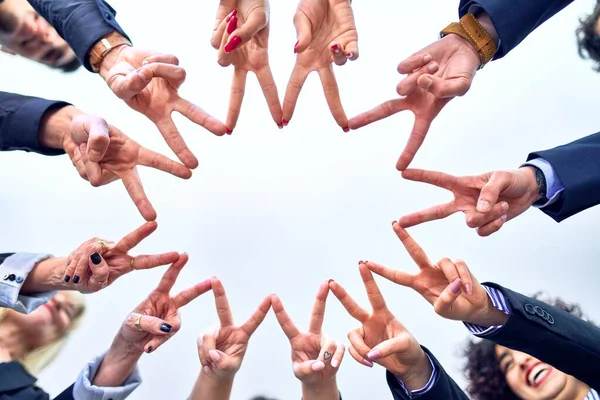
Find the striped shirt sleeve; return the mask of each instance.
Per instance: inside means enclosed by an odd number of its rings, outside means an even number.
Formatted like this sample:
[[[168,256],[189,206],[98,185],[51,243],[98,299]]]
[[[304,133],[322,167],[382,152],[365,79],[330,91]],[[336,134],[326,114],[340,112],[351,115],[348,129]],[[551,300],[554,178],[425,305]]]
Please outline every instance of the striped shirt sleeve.
[[[421,395],[427,393],[435,385],[437,378],[438,372],[433,361],[432,361],[430,356],[426,353],[427,356],[432,367],[432,373],[427,383],[423,388],[413,391],[409,391],[406,387],[403,381],[401,381],[397,376],[396,378],[401,387],[409,399],[414,399]]]
[[[508,306],[505,298],[503,294],[498,290],[494,288],[483,285],[495,308],[503,312],[508,315],[510,315],[510,310]],[[485,337],[490,335],[498,331],[502,326],[491,326],[487,328],[473,324],[468,323],[464,321],[464,324],[471,333],[479,337]]]

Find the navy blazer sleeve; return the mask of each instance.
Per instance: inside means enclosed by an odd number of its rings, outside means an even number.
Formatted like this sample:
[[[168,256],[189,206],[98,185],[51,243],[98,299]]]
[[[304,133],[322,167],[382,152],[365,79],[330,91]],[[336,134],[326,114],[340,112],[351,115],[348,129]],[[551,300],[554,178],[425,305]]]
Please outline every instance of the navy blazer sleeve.
[[[20,150],[31,151],[46,155],[57,155],[64,154],[63,149],[52,149],[44,147],[39,143],[38,135],[42,119],[44,115],[47,111],[54,110],[69,105],[69,103],[58,101],[54,101],[4,92],[0,92],[0,151]]]
[[[35,10],[48,21],[67,42],[74,51],[78,59],[88,70],[93,71],[86,56],[94,44],[104,36],[115,30],[127,38],[126,34],[115,19],[116,11],[107,3],[103,0],[28,0]]]
[[[567,374],[571,375],[596,390],[600,389],[600,329],[594,325],[557,308],[512,291],[494,283],[485,283],[485,285],[495,288],[502,292],[510,309],[510,315],[507,322],[497,331],[484,337],[497,344],[526,353],[547,363]]]
[[[541,209],[545,213],[558,222],[593,206],[600,204],[600,132],[568,144],[544,151],[540,151],[529,154],[528,159],[543,158],[550,163],[563,184],[564,189],[558,201]]]
[[[514,48],[539,26],[571,3],[574,0],[461,0],[459,7],[460,18],[471,11],[471,7],[484,10],[490,17],[498,34],[500,41],[500,46],[494,59],[500,59]]]
[[[416,397],[412,397],[407,391],[399,382],[397,378],[390,372],[386,370],[386,377],[388,385],[392,393],[394,400],[409,400],[417,397],[419,400],[438,400],[442,399],[447,400],[467,400],[469,399],[456,383],[445,371],[442,366],[429,350],[423,346],[423,350],[428,354],[436,369],[437,373],[437,377],[435,382],[431,389],[425,393]]]

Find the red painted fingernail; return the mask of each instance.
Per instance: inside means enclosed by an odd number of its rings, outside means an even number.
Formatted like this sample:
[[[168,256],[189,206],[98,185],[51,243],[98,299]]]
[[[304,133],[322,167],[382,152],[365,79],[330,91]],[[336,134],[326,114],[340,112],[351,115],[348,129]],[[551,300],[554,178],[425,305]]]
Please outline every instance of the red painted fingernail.
[[[233,130],[231,129],[227,129],[227,134],[230,135],[232,134]]]
[[[227,33],[230,34],[234,32],[237,28],[237,17],[233,16],[229,22],[227,28]]]
[[[299,45],[299,40],[298,40],[294,47],[294,51],[295,55],[297,53],[297,49]]]
[[[277,124],[277,125],[279,129],[283,129],[284,126],[283,123],[281,123]]]
[[[234,36],[234,37],[230,39],[229,43],[226,45],[224,49],[226,53],[229,53],[235,50],[241,44],[242,40],[239,36]]]
[[[392,220],[392,225],[394,225],[398,223],[395,219],[393,222]]]
[[[226,22],[228,22],[232,19],[231,18],[237,15],[237,9],[234,9],[228,16],[226,20]]]
[[[339,45],[335,44],[331,47],[332,52],[336,54],[340,52],[340,49]]]
[[[345,133],[349,132],[350,130],[351,129],[347,126],[342,128]]]
[[[290,122],[284,119],[282,121],[283,126],[287,126],[289,123]]]

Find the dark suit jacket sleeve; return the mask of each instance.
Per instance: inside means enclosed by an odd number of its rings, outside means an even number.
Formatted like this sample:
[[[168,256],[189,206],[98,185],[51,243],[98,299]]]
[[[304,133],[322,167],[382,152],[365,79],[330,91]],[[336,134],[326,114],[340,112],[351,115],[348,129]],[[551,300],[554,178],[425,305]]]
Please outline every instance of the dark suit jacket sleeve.
[[[423,347],[423,350],[428,354],[436,369],[437,373],[436,380],[430,390],[425,393],[418,396],[411,396],[403,386],[399,383],[398,378],[388,371],[386,371],[386,377],[388,385],[392,393],[394,400],[408,400],[412,399],[427,400],[437,400],[441,399],[448,400],[469,400],[465,394],[453,380],[445,371],[439,362],[427,348]]]
[[[86,56],[94,44],[111,31],[116,31],[127,37],[125,33],[115,19],[116,12],[109,4],[102,0],[28,0],[37,12],[46,19],[69,44],[74,51],[78,59],[88,70],[93,71]]]
[[[72,385],[64,391],[53,400],[73,400],[73,389],[74,385]]]
[[[508,321],[497,331],[484,337],[493,342],[506,347],[526,353],[545,362],[585,383],[596,390],[600,389],[600,329],[594,325],[557,308],[507,289],[493,283],[485,283],[485,285],[493,287],[501,291],[505,298],[510,309],[510,315]]]
[[[577,213],[600,203],[600,133],[596,133],[566,145],[560,146],[550,150],[536,152],[529,154],[528,159],[543,158],[550,163],[563,184],[564,189],[558,201],[541,210],[558,222],[559,222]]]
[[[60,101],[54,101],[4,92],[0,92],[0,151],[18,150],[31,151],[46,155],[57,155],[64,154],[64,150],[46,148],[40,145],[38,137],[41,122],[44,115],[47,111],[54,110],[70,104]]]
[[[495,59],[501,58],[514,48],[539,26],[564,8],[574,0],[461,0],[459,7],[459,15],[461,17],[468,13],[472,6],[482,9],[489,15],[492,21],[500,39],[500,45],[497,53]]]

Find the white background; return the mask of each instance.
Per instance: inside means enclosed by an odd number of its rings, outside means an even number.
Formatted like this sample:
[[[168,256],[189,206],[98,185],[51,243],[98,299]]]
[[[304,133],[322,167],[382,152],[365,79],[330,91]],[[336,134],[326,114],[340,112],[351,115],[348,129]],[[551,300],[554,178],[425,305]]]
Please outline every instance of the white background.
[[[177,290],[216,274],[224,281],[237,323],[244,321],[268,292],[278,292],[298,326],[305,330],[318,284],[334,277],[361,303],[368,305],[356,265],[359,259],[372,260],[409,271],[417,270],[390,228],[391,221],[407,213],[448,200],[450,195],[442,190],[402,180],[394,165],[411,129],[413,117],[407,113],[345,135],[329,114],[317,75],[309,77],[290,125],[281,132],[273,123],[256,80],[250,77],[241,118],[233,136],[218,138],[178,116],[175,120],[201,164],[189,182],[146,169],[140,171],[148,194],[158,212],[159,230],[132,253],[187,251],[191,259],[176,285]],[[578,18],[591,11],[595,1],[580,0],[536,31],[517,50],[479,72],[468,96],[452,101],[433,124],[428,139],[411,166],[460,174],[478,174],[489,170],[517,168],[531,152],[562,144],[598,131],[598,75],[577,56],[574,33]],[[547,292],[581,304],[591,317],[600,321],[600,311],[596,308],[598,279],[597,248],[599,207],[558,224],[537,210],[531,210],[485,240],[466,227],[462,214],[410,230],[432,258],[463,258],[481,281],[494,281],[524,293]],[[94,235],[115,240],[144,223],[120,183],[96,189],[80,178],[66,156],[52,158],[17,151],[0,156],[1,251],[49,252],[63,256]],[[336,70],[345,109],[350,117],[396,96],[397,63],[436,39],[439,30],[457,18],[457,1],[356,1],[354,8],[360,36],[361,59]],[[217,2],[113,0],[121,24],[137,45],[176,54],[189,73],[181,94],[221,119],[225,118],[232,70],[219,67],[209,43]],[[147,147],[172,155],[154,125],[113,96],[100,78],[82,69],[73,75],[65,75],[14,57],[1,55],[2,90],[69,101],[88,112],[102,116]],[[40,386],[55,394],[71,384],[87,360],[108,348],[125,315],[156,285],[165,268],[128,275],[101,293],[90,296],[86,320],[57,360],[41,375]],[[143,356],[139,363],[145,381],[131,399],[185,399],[199,371],[195,337],[216,323],[212,294],[207,294],[182,310],[183,330],[155,354]],[[253,337],[242,368],[236,379],[231,399],[244,400],[261,393],[284,400],[300,398],[300,384],[292,374],[289,346],[272,313]],[[430,348],[462,386],[460,351],[468,334],[462,324],[443,320],[414,292],[377,279],[391,309],[422,343]],[[293,49],[296,39],[292,18],[297,4],[290,0],[272,4],[270,57],[281,98],[294,63]],[[337,377],[344,399],[390,399],[382,367],[364,368],[347,355]],[[325,323],[327,333],[345,342],[347,332],[357,326],[331,295]]]

